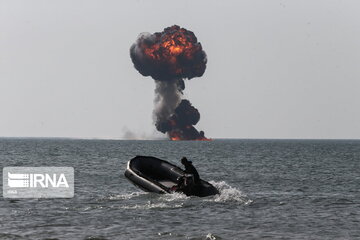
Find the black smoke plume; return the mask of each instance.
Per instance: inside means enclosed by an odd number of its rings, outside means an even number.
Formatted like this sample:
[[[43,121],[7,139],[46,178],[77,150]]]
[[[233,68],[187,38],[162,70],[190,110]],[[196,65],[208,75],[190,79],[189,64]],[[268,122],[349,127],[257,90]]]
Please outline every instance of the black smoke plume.
[[[136,42],[130,47],[130,55],[136,69],[144,76],[150,76],[154,79],[156,84],[155,93],[155,101],[154,117],[155,125],[158,131],[168,134],[169,138],[173,140],[208,140],[204,135],[203,131],[198,132],[194,126],[200,120],[200,115],[197,109],[190,104],[189,100],[182,99],[183,91],[185,87],[184,79],[189,79],[202,76],[205,71],[207,59],[206,54],[203,50],[194,33],[175,25],[171,27],[165,28],[163,32],[157,32],[153,34],[145,33],[140,35]]]

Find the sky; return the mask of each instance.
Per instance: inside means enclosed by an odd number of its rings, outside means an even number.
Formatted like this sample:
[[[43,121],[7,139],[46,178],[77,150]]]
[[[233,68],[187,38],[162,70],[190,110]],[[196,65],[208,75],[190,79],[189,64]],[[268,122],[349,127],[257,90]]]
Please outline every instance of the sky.
[[[129,55],[129,49],[141,32],[160,32],[166,27],[176,24],[194,32],[208,57],[207,69],[202,77],[185,81],[186,88],[184,94],[200,112],[201,118],[195,128],[205,131],[207,137],[214,138],[334,139],[360,139],[360,2],[356,0],[239,0],[235,1],[201,0],[178,1],[162,0],[82,0],[0,0],[0,137],[58,137],[120,139],[126,137],[151,138],[156,136],[152,116],[155,84],[151,78],[142,76],[134,68]]]

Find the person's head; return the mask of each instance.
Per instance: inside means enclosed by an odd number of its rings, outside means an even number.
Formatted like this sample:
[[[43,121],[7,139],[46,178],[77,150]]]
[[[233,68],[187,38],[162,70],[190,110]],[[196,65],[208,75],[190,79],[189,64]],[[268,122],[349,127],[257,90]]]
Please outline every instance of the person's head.
[[[188,164],[188,161],[186,157],[184,157],[181,159],[181,162],[184,166],[187,162]]]

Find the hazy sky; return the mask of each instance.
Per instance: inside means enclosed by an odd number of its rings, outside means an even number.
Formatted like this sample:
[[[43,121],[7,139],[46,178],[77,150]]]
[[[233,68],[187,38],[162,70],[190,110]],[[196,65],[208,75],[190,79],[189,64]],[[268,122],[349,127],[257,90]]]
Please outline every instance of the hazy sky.
[[[0,0],[0,136],[106,138],[121,138],[127,130],[143,135],[151,135],[154,131],[152,116],[155,83],[150,77],[145,78],[135,70],[129,56],[129,48],[140,33],[162,31],[165,27],[177,24],[194,32],[208,55],[207,69],[203,77],[186,81],[185,95],[200,112],[201,118],[196,127],[204,131],[208,137],[249,138],[360,138],[360,2],[356,0],[248,0],[244,1],[196,0],[183,1],[157,0],[120,1],[100,0],[53,0]]]

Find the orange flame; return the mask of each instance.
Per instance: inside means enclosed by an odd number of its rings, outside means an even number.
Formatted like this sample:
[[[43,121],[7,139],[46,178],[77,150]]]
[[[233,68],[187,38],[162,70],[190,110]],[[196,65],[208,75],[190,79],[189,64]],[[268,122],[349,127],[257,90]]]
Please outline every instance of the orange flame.
[[[173,67],[173,72],[177,74],[181,74],[184,70],[179,62],[181,58],[185,58],[189,60],[193,59],[196,52],[202,51],[201,45],[197,43],[196,37],[192,34],[189,34],[186,29],[179,28],[178,26],[171,27],[172,31],[170,31],[166,34],[162,35],[155,35],[159,40],[152,44],[144,43],[142,45],[142,49],[144,49],[144,53],[148,58],[159,61],[164,62],[170,63]],[[181,55],[179,59],[178,57]],[[200,63],[203,64],[203,62]]]
[[[169,132],[169,134],[170,140],[174,141],[178,141],[182,140],[182,136],[181,136],[180,132],[176,131],[173,131]]]
[[[180,131],[174,130],[169,132],[168,133],[169,137],[171,141],[179,141],[186,140],[203,141],[212,141],[212,139],[204,137],[199,137],[195,139],[187,139],[183,137]]]

